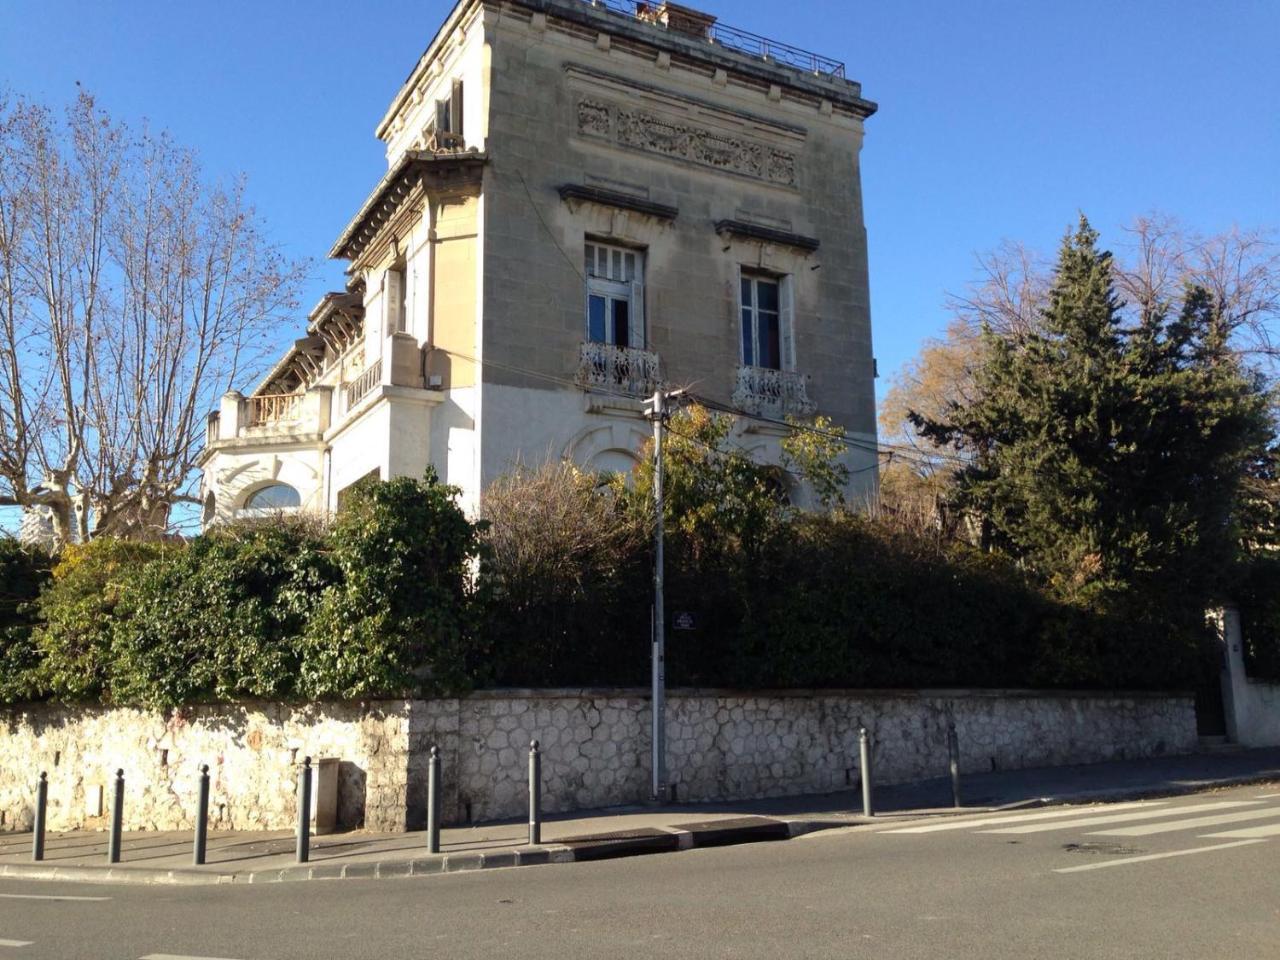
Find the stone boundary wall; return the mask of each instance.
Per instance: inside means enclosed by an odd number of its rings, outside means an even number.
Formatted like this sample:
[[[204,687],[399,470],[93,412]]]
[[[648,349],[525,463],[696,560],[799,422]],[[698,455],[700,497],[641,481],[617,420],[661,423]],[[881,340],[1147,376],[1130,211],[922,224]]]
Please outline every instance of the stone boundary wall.
[[[216,829],[287,829],[295,822],[294,764],[306,755],[339,759],[339,823],[383,832],[418,828],[424,820],[427,753],[433,743],[443,754],[444,818],[452,823],[521,817],[526,810],[527,744],[536,737],[543,748],[544,810],[550,813],[641,802],[649,790],[649,709],[647,693],[635,690],[564,690],[556,691],[487,691],[456,699],[296,705],[264,703],[189,707],[164,714],[123,708],[28,705],[0,711],[0,830],[29,830],[37,771],[49,772],[49,829],[105,828],[112,775],[120,767],[126,775],[126,830],[190,829],[200,763],[211,765],[211,826]],[[1191,752],[1197,744],[1193,698],[1189,694],[1005,691],[834,691],[744,692],[679,690],[669,692],[669,769],[680,801],[721,801],[840,790],[857,786],[858,727],[865,725],[873,732],[876,782],[902,782],[946,775],[945,729],[949,718],[957,723],[963,772],[976,772]]]

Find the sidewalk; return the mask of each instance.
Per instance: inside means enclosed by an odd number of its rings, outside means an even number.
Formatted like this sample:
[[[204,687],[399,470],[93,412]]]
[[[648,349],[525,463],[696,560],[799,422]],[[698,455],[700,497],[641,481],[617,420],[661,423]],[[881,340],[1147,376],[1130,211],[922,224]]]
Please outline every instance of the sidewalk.
[[[377,834],[359,831],[312,838],[310,863],[295,864],[292,832],[210,832],[206,866],[191,866],[191,832],[139,832],[124,835],[121,864],[107,865],[105,832],[49,833],[43,863],[31,862],[31,834],[0,834],[0,877],[116,882],[201,884],[278,882],[287,880],[398,877],[558,862],[572,862],[788,838],[821,829],[865,823],[858,792],[716,804],[618,808],[547,818],[542,825],[542,845],[527,845],[527,824],[509,822],[442,829],[440,855],[427,855],[425,833]],[[968,775],[961,782],[964,810],[1182,793],[1249,781],[1280,780],[1280,748]],[[877,819],[953,814],[949,779],[878,788],[875,799]]]

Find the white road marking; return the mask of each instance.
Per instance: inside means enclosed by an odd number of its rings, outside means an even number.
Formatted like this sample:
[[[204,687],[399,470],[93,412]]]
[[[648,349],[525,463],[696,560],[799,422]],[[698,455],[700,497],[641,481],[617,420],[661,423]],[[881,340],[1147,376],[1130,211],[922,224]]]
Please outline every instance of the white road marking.
[[[228,960],[228,958],[201,957],[185,955],[161,954],[148,954],[138,959],[141,960]]]
[[[1175,816],[1184,813],[1234,808],[1254,805],[1257,801],[1222,801],[1218,802],[1111,815],[1096,815],[1075,820],[1059,821],[1046,824],[1035,824],[980,831],[989,834],[1026,834],[1059,830],[1081,828],[1146,819]]]
[[[1053,872],[1062,873],[1071,873],[1102,869],[1170,858],[1204,853],[1267,842],[1262,839],[1249,839],[1234,842],[1162,853],[1136,856],[1057,869]]]
[[[93,902],[110,901],[112,897],[60,895],[14,894],[0,894],[0,899],[46,900],[53,901],[76,901]]]
[[[1097,831],[1094,831],[1088,835],[1134,837],[1201,828],[1260,819],[1280,818],[1280,808],[1274,807],[1262,810],[1252,810],[1241,812],[1180,820]]]
[[[1274,794],[1258,795],[1255,799],[1269,799],[1280,798],[1280,793],[1272,793]]]
[[[32,944],[32,941],[25,941],[10,939],[0,939],[0,947],[11,947],[18,948],[28,946]]]
[[[1270,824],[1266,825],[1203,835],[1212,838],[1262,838],[1280,835],[1280,824]]]
[[[1134,802],[1095,807],[1076,807],[1051,811],[994,816],[972,817],[953,819],[940,823],[931,823],[920,826],[885,830],[879,832],[891,834],[919,834],[966,829],[973,827],[1081,816],[1085,810],[1093,809],[1100,813],[1137,808],[1149,809],[1163,805],[1166,801],[1155,802]]]

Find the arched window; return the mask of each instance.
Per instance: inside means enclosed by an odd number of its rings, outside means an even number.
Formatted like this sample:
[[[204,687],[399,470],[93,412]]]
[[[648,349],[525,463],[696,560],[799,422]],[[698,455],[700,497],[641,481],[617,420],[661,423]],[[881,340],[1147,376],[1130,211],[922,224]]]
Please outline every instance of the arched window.
[[[300,495],[294,487],[283,483],[271,483],[251,493],[244,503],[243,509],[247,511],[275,511],[296,509],[300,507],[301,501]]]
[[[793,502],[792,497],[791,484],[785,471],[777,466],[770,466],[765,468],[763,475],[764,485],[769,496],[778,504],[785,507],[791,506]]]

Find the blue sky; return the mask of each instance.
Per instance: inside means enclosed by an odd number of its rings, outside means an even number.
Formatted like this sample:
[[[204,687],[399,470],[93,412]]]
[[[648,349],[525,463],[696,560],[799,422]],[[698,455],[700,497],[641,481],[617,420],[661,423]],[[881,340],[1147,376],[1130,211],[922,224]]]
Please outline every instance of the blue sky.
[[[1280,224],[1280,3],[1275,0],[1075,0],[889,0],[769,2],[755,0],[692,0],[729,24],[841,59],[882,111],[869,121],[863,159],[876,352],[883,375],[894,371],[945,325],[944,294],[961,290],[974,274],[973,255],[1010,237],[1050,251],[1080,209],[1115,243],[1119,226],[1136,215],[1159,209],[1203,230]],[[282,0],[204,4],[131,0],[125,4],[80,0],[0,0],[0,85],[49,103],[67,103],[80,80],[119,119],[147,118],[197,150],[213,174],[246,173],[251,197],[288,253],[317,261],[295,328],[280,331],[282,345],[297,336],[305,311],[325,289],[341,288],[341,264],[323,261],[324,253],[385,168],[373,126],[452,4],[441,0]]]

